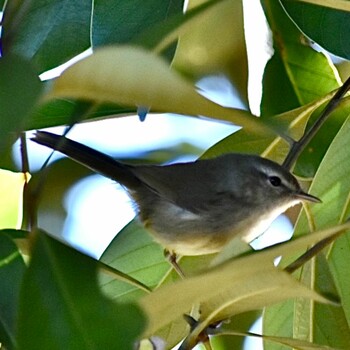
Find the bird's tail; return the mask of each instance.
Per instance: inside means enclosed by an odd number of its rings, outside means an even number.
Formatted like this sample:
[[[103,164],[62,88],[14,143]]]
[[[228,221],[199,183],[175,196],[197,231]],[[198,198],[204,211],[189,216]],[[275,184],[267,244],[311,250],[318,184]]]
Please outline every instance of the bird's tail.
[[[32,141],[58,151],[96,172],[118,182],[131,190],[136,189],[141,185],[142,187],[142,182],[133,172],[131,166],[118,162],[111,157],[105,154],[79,143],[62,136],[47,132],[41,131],[37,131],[32,139]]]

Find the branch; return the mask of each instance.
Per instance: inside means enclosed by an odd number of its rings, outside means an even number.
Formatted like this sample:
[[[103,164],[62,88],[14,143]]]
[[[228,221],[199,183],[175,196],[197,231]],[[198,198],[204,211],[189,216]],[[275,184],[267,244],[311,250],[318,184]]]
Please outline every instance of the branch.
[[[302,137],[299,141],[295,141],[292,146],[283,164],[286,169],[290,170],[292,166],[310,141],[315,135],[319,130],[330,115],[338,106],[344,96],[350,88],[350,76],[344,84],[340,87],[336,93],[328,103],[318,119]]]

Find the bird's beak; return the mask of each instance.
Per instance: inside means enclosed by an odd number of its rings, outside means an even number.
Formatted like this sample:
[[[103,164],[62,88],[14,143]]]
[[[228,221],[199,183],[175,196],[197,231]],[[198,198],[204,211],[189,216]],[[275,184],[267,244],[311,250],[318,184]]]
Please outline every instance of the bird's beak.
[[[296,197],[302,201],[305,201],[317,203],[322,203],[322,201],[318,198],[312,195],[302,191],[301,191],[297,193],[296,192]]]

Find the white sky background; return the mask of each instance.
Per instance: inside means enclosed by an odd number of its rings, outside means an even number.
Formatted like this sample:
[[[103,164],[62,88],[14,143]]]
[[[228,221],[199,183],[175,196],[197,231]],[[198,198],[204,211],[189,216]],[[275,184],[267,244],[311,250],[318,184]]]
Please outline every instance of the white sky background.
[[[111,119],[94,123],[86,123],[75,126],[69,134],[69,137],[107,153],[115,154],[116,150],[120,151],[120,156],[136,153],[141,153],[152,149],[170,147],[179,142],[189,142],[204,150],[231,133],[236,130],[234,126],[213,121],[206,121],[194,118],[185,118],[177,116],[149,115],[142,124],[137,117],[130,117]],[[64,237],[69,243],[95,257],[99,257],[119,230],[133,218],[134,214],[129,198],[119,186],[111,181],[95,174],[84,179],[71,188],[64,201],[64,205],[68,215],[64,228]],[[271,54],[271,50],[267,43],[269,35],[259,0],[243,0],[245,11],[245,27],[249,65],[249,96],[252,112],[258,115],[261,96],[261,80],[264,67]],[[237,107],[242,107],[229,83],[222,77],[213,77],[202,80],[199,84],[206,96],[226,106]],[[255,242],[255,247],[259,247],[290,238],[290,232],[285,237],[280,237],[281,225],[288,225],[286,219],[281,217],[268,233]],[[50,154],[50,150],[29,142],[29,150],[31,166],[33,170],[37,169]],[[261,341],[252,338],[247,341],[246,349],[262,349]],[[56,71],[45,74],[42,78],[47,78],[60,73]],[[41,226],[50,231],[50,222],[42,222]],[[50,131],[62,134],[63,128],[51,128]],[[58,153],[54,157],[62,157]],[[260,327],[254,331],[259,332]]]

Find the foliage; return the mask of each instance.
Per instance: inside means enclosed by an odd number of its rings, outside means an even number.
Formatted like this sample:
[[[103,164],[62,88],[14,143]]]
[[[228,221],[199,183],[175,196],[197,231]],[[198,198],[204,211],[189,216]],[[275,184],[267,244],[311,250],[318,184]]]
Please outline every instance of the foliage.
[[[133,221],[113,239],[99,262],[60,242],[38,228],[36,220],[39,202],[49,218],[55,205],[56,215],[63,215],[61,205],[62,193],[78,179],[90,173],[64,161],[47,166],[51,173],[35,173],[29,182],[25,140],[22,136],[22,174],[6,171],[1,172],[0,202],[0,341],[5,349],[132,349],[141,338],[163,339],[167,350],[185,338],[182,349],[190,349],[200,340],[217,349],[242,348],[244,336],[257,336],[248,333],[250,325],[263,313],[264,349],[350,349],[350,287],[348,275],[349,258],[350,160],[347,148],[350,142],[350,98],[346,96],[298,157],[293,172],[310,183],[310,193],[321,198],[324,203],[299,209],[292,241],[257,252],[235,240],[218,255],[182,258],[180,264],[188,277],[181,281],[164,259],[161,249],[137,222]],[[203,158],[234,151],[259,154],[282,163],[288,153],[291,139],[299,140],[317,118],[334,91],[342,84],[337,68],[325,50],[342,58],[345,65],[350,58],[349,43],[350,9],[346,1],[306,0],[261,0],[265,15],[272,32],[273,54],[265,68],[262,84],[261,118],[257,118],[249,111],[248,70],[251,53],[247,55],[242,2],[229,0],[191,1],[185,14],[182,1],[78,1],[37,0],[17,2],[4,1],[0,61],[0,147],[2,168],[16,170],[11,158],[11,146],[22,131],[110,118],[120,118],[143,107],[153,112],[206,117],[239,125],[244,127],[207,150]],[[247,110],[223,107],[203,97],[194,84],[199,78],[211,74],[224,74],[236,88]],[[332,243],[291,275],[282,269],[308,249],[326,238]],[[59,77],[46,82],[40,82],[39,74],[64,63],[89,48],[93,48],[93,54],[70,67]],[[284,256],[277,269],[272,263],[277,256]],[[217,327],[212,326],[230,318],[232,323]],[[23,226],[33,229],[20,230],[23,213]],[[22,213],[23,189],[25,209]]]

